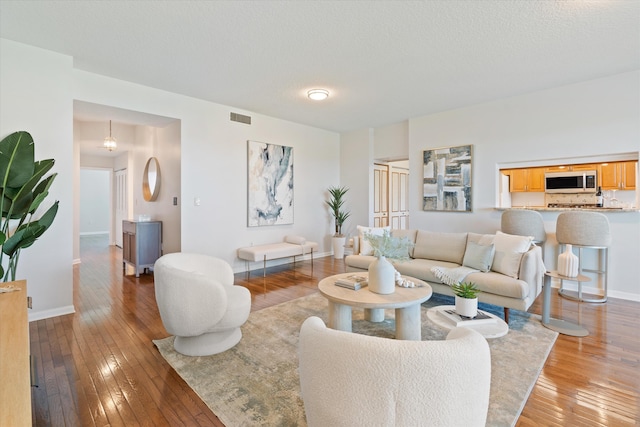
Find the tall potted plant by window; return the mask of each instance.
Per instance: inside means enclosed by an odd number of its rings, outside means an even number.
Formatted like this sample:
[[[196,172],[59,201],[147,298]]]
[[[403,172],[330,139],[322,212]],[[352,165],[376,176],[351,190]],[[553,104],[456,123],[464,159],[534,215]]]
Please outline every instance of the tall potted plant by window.
[[[343,206],[345,202],[345,194],[350,190],[346,187],[340,187],[334,186],[327,189],[331,197],[326,202],[329,207],[334,218],[335,228],[335,233],[332,239],[334,258],[341,259],[344,257],[344,249],[346,238],[342,233],[342,226],[346,220],[350,216],[350,212],[343,209]]]
[[[0,210],[1,214],[0,223],[0,276],[3,282],[14,281],[21,250],[30,246],[50,227],[57,213],[58,207],[57,200],[37,220],[35,216],[36,212],[48,194],[49,189],[58,173],[43,177],[54,166],[54,160],[50,159],[39,161],[34,161],[34,141],[30,134],[24,131],[19,131],[11,134],[0,141]]]

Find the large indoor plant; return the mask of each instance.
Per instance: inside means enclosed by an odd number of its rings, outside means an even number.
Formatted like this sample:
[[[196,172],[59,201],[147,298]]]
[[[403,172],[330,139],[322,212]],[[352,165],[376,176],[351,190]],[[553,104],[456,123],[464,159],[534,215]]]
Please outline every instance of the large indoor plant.
[[[54,202],[37,220],[34,215],[48,194],[49,189],[57,174],[44,175],[54,166],[54,159],[35,161],[34,142],[30,134],[25,131],[19,131],[11,134],[0,141],[0,210],[1,214],[0,225],[0,275],[3,282],[14,281],[21,250],[30,246],[50,227],[57,213],[58,207],[58,201]]]
[[[413,247],[413,243],[406,237],[400,238],[391,236],[389,230],[384,230],[381,236],[370,233],[365,233],[364,237],[372,248],[373,254],[376,258],[368,267],[368,275],[369,281],[368,286],[370,291],[381,294],[390,294],[395,292],[396,278],[396,271],[394,266],[386,258],[398,261],[402,261],[409,258],[409,251]]]
[[[332,240],[334,256],[337,259],[342,259],[344,255],[344,249],[346,238],[342,232],[342,227],[347,218],[350,216],[350,212],[342,208],[345,202],[345,194],[350,190],[346,187],[341,187],[333,186],[328,189],[330,197],[326,202],[330,209],[335,222],[335,233]]]

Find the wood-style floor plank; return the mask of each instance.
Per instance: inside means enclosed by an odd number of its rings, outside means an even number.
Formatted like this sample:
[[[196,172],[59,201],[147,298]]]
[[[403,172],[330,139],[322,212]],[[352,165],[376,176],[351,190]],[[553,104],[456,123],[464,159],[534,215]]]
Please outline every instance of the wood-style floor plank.
[[[130,267],[123,275],[121,249],[106,246],[106,239],[99,237],[83,237],[81,245],[82,264],[74,266],[74,314],[30,323],[31,350],[36,358],[38,388],[32,389],[34,426],[224,426],[221,422],[165,361],[151,342],[168,335],[161,322],[155,300],[152,274],[144,274],[136,279]],[[520,416],[516,426],[638,426],[640,409],[640,303],[613,299],[604,304],[579,303],[561,298],[553,291],[552,316],[583,324],[590,332],[589,337],[579,338],[560,335]],[[269,268],[265,278],[260,265],[247,277],[246,273],[235,274],[236,284],[247,287],[252,294],[252,311],[258,310],[317,292],[317,282],[326,276],[346,271],[344,262],[328,257],[314,260],[313,266],[307,261]],[[541,296],[529,311],[541,314]]]

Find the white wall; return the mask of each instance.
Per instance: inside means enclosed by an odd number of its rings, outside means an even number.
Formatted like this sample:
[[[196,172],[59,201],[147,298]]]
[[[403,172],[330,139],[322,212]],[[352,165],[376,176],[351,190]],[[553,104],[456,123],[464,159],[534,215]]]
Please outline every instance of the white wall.
[[[110,200],[111,188],[110,183],[111,175],[110,170],[104,169],[81,169],[80,174],[80,224],[79,231],[80,235],[103,234],[110,232],[111,224],[111,198]]]
[[[28,280],[28,293],[33,299],[33,309],[29,314],[30,320],[73,312],[72,273],[74,186],[74,168],[72,100],[72,58],[30,46],[0,39],[0,135],[4,136],[19,130],[29,131],[34,138],[36,160],[55,158],[54,170],[58,175],[42,207],[48,207],[55,199],[60,201],[57,216],[50,229],[32,246],[22,251],[16,277]]]
[[[501,212],[494,209],[498,202],[498,165],[502,164],[595,156],[633,152],[638,154],[640,137],[640,72],[636,71],[609,77],[412,119],[409,125],[410,167],[410,198],[412,228],[455,231],[496,232],[499,228]],[[422,151],[428,148],[474,144],[473,175],[473,213],[422,212]],[[608,214],[614,240],[610,252],[609,296],[640,300],[640,289],[638,282],[640,271],[640,212]],[[556,213],[546,211],[543,215],[547,232],[551,234],[546,261],[550,269],[555,267],[556,255],[554,241]]]
[[[162,221],[163,253],[179,252],[181,248],[181,222],[180,207],[182,203],[181,192],[181,157],[180,134],[180,121],[176,121],[164,128],[141,126],[136,126],[136,148],[133,158],[133,168],[127,177],[133,184],[133,193],[131,199],[133,203],[133,220],[142,214],[148,215],[154,220]],[[156,157],[160,168],[160,191],[155,201],[145,201],[143,197],[142,188],[143,175],[146,164],[150,157]],[[173,197],[178,197],[178,204],[173,206]]]

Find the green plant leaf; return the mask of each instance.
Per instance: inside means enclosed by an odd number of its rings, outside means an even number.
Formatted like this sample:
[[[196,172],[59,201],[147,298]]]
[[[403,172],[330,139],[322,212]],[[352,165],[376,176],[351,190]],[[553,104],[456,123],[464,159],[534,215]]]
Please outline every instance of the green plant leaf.
[[[32,136],[28,132],[20,131],[11,134],[0,141],[0,170],[2,174],[0,177],[0,187],[5,188],[20,188],[33,176],[34,168],[34,144]]]

